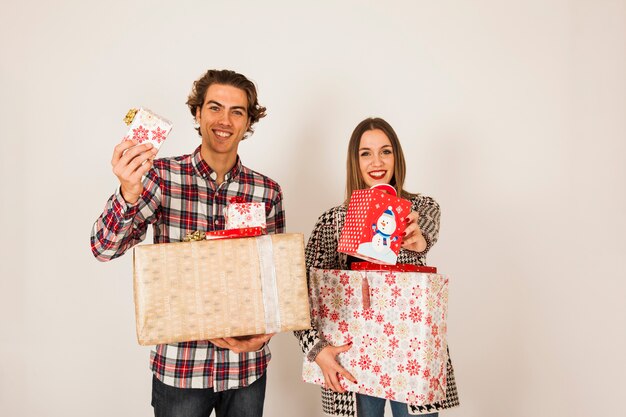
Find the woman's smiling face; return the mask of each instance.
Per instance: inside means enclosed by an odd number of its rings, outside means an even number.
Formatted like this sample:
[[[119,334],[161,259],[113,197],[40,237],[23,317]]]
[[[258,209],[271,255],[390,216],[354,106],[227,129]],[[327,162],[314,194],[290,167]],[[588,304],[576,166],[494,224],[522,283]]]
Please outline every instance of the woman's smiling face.
[[[377,129],[364,132],[360,139],[359,150],[359,164],[361,176],[368,187],[379,184],[389,184],[393,178],[394,172],[394,157],[392,145],[390,140],[382,130]]]

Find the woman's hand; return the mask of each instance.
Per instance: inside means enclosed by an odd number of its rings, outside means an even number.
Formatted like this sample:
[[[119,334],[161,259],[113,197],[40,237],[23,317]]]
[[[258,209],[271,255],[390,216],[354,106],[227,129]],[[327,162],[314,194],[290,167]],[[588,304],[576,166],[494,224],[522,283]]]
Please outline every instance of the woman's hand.
[[[403,220],[406,222],[406,226],[403,237],[402,244],[402,248],[410,250],[417,252],[421,252],[425,250],[427,246],[427,243],[418,225],[419,213],[415,211],[411,211],[411,213]]]
[[[342,393],[346,392],[341,383],[339,376],[341,376],[356,384],[357,382],[355,378],[344,368],[336,361],[336,356],[340,353],[347,351],[352,347],[352,343],[349,344],[335,347],[330,345],[326,347],[316,355],[315,361],[321,369],[324,376],[326,387],[336,392]]]

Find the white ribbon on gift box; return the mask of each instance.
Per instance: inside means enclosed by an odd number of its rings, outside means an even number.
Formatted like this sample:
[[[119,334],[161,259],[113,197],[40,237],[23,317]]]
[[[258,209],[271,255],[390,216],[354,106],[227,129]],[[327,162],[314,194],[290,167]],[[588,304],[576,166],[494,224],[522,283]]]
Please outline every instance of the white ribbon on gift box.
[[[278,294],[276,278],[276,272],[273,257],[274,259],[273,246],[271,236],[267,235],[256,237],[259,258],[261,283],[265,315],[266,333],[276,333],[280,331],[281,325],[280,310],[278,300]]]

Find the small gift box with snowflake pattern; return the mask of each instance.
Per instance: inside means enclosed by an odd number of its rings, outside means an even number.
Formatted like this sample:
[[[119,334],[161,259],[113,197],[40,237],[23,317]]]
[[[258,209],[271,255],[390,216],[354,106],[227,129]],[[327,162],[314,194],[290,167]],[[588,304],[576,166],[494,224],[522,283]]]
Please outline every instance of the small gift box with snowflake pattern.
[[[224,209],[225,229],[229,230],[231,229],[250,228],[261,227],[264,231],[266,228],[266,219],[265,204],[260,202],[247,202],[241,197],[232,197]]]
[[[343,378],[341,382],[345,389],[363,394],[416,405],[424,405],[445,399],[447,380],[447,330],[448,280],[445,276],[435,273],[384,271],[367,271],[327,270],[311,268],[309,275],[309,295],[312,321],[325,340],[336,346],[352,343],[351,348],[337,356],[337,361],[357,379],[357,385]],[[307,382],[324,385],[324,377],[318,365],[305,358],[303,366],[303,380]]]
[[[130,109],[123,121],[129,126],[128,132],[123,140],[135,140],[140,143],[151,143],[158,150],[172,129],[172,123],[149,110],[145,108]]]

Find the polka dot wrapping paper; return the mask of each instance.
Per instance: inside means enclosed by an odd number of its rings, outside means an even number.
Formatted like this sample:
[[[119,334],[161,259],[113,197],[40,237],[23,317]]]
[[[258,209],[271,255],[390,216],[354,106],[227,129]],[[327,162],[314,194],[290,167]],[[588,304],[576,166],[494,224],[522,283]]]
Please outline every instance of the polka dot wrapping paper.
[[[392,265],[396,263],[402,241],[402,237],[405,227],[404,218],[411,212],[411,202],[376,189],[368,189],[364,190],[356,190],[352,193],[347,211],[345,224],[342,230],[337,251],[372,262]]]

